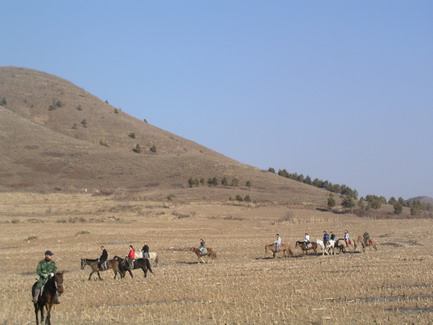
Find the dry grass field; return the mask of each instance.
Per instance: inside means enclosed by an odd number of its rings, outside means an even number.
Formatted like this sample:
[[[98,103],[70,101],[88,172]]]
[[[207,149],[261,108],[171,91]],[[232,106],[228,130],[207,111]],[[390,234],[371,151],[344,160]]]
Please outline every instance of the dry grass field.
[[[35,267],[46,249],[52,250],[59,269],[65,271],[65,292],[51,318],[54,324],[371,324],[427,324],[433,322],[433,237],[431,232],[433,220],[427,219],[407,220],[380,220],[341,215],[298,206],[263,204],[238,205],[230,203],[194,202],[181,204],[131,200],[107,196],[51,194],[0,193],[0,274],[0,324],[33,324],[35,319],[29,290],[35,279]],[[354,252],[332,256],[301,256],[301,251],[295,251],[295,257],[271,259],[271,254],[265,254],[264,245],[272,242],[277,231],[294,248],[295,240],[302,240],[304,232],[310,232],[312,239],[319,238],[324,230],[333,231],[341,236],[346,228],[354,237],[368,231],[379,244],[378,251]],[[111,255],[126,256],[130,243],[139,249],[145,240],[150,244],[151,250],[159,252],[161,265],[153,267],[154,273],[144,279],[141,270],[134,270],[134,278],[114,279],[111,271],[101,273],[103,280],[87,281],[91,268],[80,269],[80,258],[96,258],[100,255],[99,245],[105,245]],[[216,249],[219,258],[206,264],[197,264],[197,257],[186,249],[198,245],[200,238],[204,238],[209,246]]]

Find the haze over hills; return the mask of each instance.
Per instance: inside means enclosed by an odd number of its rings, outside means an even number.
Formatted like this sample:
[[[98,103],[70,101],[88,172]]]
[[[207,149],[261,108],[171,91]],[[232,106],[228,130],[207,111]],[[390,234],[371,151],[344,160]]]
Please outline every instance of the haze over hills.
[[[0,149],[2,160],[0,167],[0,191],[26,191],[49,192],[54,191],[77,192],[85,189],[105,191],[123,190],[127,191],[157,193],[162,196],[173,191],[182,197],[194,196],[209,199],[227,199],[235,194],[251,193],[252,199],[297,202],[323,203],[327,195],[325,191],[269,173],[233,160],[198,144],[158,128],[127,114],[67,81],[46,73],[28,69],[12,67],[0,67]],[[215,177],[220,180],[225,176],[229,181],[234,178],[239,180],[238,186],[220,186],[212,189],[205,185],[190,189],[187,182],[190,177],[207,179]],[[252,183],[251,189],[244,186],[247,181]]]

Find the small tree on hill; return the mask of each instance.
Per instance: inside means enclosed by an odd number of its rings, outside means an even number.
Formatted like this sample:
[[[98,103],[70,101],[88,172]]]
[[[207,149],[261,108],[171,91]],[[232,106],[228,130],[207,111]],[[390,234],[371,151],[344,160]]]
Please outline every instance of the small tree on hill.
[[[142,150],[139,144],[135,144],[137,145],[132,149],[133,151],[133,152],[137,153],[141,153],[142,151]]]
[[[336,203],[334,198],[332,194],[330,194],[327,200],[327,204],[329,209],[333,209],[331,208],[335,207]]]
[[[394,209],[394,214],[400,215],[401,213],[402,215],[403,210],[403,206],[397,201],[395,201],[393,205]]]
[[[249,188],[251,187],[251,182],[248,180],[246,183],[246,187]]]
[[[222,181],[221,179],[221,183],[223,186],[227,186],[228,184],[227,178],[225,177],[223,177]]]

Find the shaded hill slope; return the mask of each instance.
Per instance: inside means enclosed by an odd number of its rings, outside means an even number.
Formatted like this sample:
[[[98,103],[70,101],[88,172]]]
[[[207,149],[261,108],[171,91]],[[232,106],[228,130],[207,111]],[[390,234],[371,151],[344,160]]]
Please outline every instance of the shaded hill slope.
[[[0,67],[0,99],[4,99],[0,108],[0,151],[2,158],[0,169],[0,191],[81,191],[85,188],[110,191],[120,189],[131,191],[157,191],[164,193],[182,191],[184,197],[191,195],[205,199],[227,199],[229,195],[253,191],[255,199],[289,201],[324,202],[327,193],[316,188],[281,177],[235,161],[198,144],[160,129],[130,116],[65,80],[39,71],[10,67]],[[197,189],[188,189],[187,179],[191,177],[206,179],[216,177],[220,180],[225,176],[228,180],[236,178],[240,181],[237,187],[210,188],[203,186]],[[132,151],[138,144],[142,150],[138,153]],[[252,183],[251,190],[245,187],[246,180]]]

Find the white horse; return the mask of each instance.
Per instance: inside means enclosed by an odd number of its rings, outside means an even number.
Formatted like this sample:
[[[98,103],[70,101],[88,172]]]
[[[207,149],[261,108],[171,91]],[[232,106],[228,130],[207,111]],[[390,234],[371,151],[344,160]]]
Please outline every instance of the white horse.
[[[316,239],[316,243],[322,248],[323,255],[324,257],[325,253],[328,255],[330,255],[332,252],[332,255],[335,255],[335,249],[334,251],[335,245],[335,240],[328,240],[328,241],[325,248],[325,246],[323,241],[319,239]]]
[[[157,253],[155,252],[149,252],[149,262],[150,262],[154,265],[159,266],[159,258]],[[143,258],[143,253],[140,251],[136,251],[135,254],[135,259]]]

